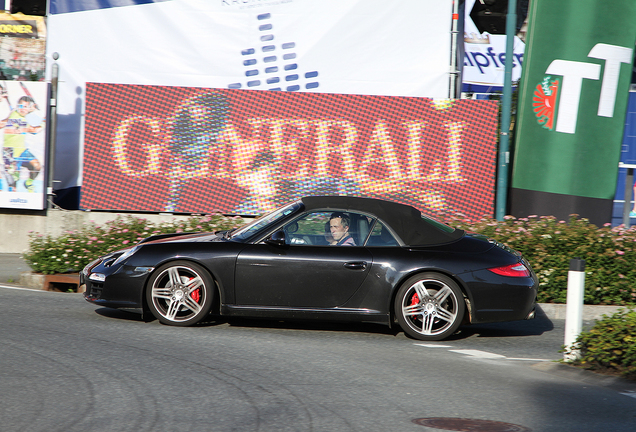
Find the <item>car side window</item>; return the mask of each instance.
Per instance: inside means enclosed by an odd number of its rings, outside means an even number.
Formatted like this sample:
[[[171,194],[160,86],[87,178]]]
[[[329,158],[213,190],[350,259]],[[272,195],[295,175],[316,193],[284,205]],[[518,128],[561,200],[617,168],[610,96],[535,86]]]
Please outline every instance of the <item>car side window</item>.
[[[363,245],[369,235],[369,230],[375,219],[361,214],[343,211],[332,210],[334,211],[317,211],[309,213],[289,223],[283,227],[287,244],[294,245],[351,246],[358,246]]]
[[[379,221],[377,221],[370,235],[366,245],[369,246],[378,246],[382,247],[391,246],[399,246],[399,244],[395,238],[386,227]]]

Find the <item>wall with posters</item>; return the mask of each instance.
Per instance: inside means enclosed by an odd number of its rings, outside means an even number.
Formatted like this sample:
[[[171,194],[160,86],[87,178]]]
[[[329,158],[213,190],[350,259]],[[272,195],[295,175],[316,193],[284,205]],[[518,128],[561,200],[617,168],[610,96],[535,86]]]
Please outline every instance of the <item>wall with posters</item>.
[[[0,166],[0,208],[40,210],[45,209],[46,191],[46,159],[47,143],[46,120],[48,97],[48,82],[0,81],[0,116],[2,159]]]
[[[492,101],[458,100],[436,100],[428,98],[322,94],[185,87],[88,83],[82,206],[89,209],[200,213],[219,211],[227,214],[258,215],[292,199],[307,195],[340,194],[385,198],[413,205],[436,215],[460,214],[473,219],[492,214],[498,104]]]
[[[447,98],[449,89],[452,0],[403,0],[396,2],[377,0],[266,0],[257,1],[217,0],[106,0],[98,2],[86,0],[51,0],[48,20],[49,36],[47,51],[50,65],[57,63],[60,71],[55,178],[59,189],[71,189],[82,185],[83,119],[87,82],[227,89],[269,90],[276,89],[287,92],[348,94]],[[52,53],[58,53],[59,59],[53,62]]]

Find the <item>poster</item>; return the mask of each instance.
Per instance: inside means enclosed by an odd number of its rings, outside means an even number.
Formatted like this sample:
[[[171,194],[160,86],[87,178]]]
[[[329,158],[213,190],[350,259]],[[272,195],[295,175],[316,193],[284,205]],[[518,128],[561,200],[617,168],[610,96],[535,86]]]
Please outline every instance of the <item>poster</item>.
[[[466,0],[465,4],[464,25],[464,46],[465,56],[462,73],[463,91],[475,93],[488,93],[501,92],[503,88],[505,68],[507,36],[503,34],[491,34],[487,32],[480,32],[471,17],[471,12],[477,0]],[[513,53],[512,82],[518,81],[521,75],[525,45],[519,37],[514,36]]]
[[[44,81],[46,38],[46,27],[44,17],[25,15],[21,13],[15,14],[0,11],[0,80]]]
[[[47,179],[46,172],[47,137],[46,126],[48,83],[16,81],[0,81],[0,126],[2,130],[0,138],[2,145],[2,163],[0,167],[0,207],[6,208],[40,210],[45,208],[46,188]]]
[[[225,214],[258,215],[303,196],[340,194],[382,198],[413,205],[429,214],[463,216],[474,219],[493,214],[493,200],[498,103],[487,101],[289,92],[267,92],[248,90],[88,83],[82,202],[83,209],[199,213],[221,212]]]

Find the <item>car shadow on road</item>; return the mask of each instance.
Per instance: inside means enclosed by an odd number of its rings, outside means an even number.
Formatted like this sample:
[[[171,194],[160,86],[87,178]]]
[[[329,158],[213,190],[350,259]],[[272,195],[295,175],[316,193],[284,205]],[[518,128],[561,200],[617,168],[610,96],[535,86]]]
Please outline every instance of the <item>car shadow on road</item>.
[[[141,314],[135,312],[122,309],[116,309],[103,307],[95,310],[98,315],[109,318],[130,321],[136,321],[143,322],[144,320]]]
[[[381,324],[367,323],[329,322],[317,321],[303,321],[267,319],[245,318],[232,317],[226,318],[225,322],[231,326],[236,327],[246,327],[276,329],[317,331],[342,332],[381,334],[395,336],[403,331],[396,325],[391,328]]]
[[[407,338],[397,323],[391,327],[380,324],[368,323],[331,322],[316,321],[264,319],[252,318],[211,316],[204,321],[199,323],[195,327],[211,327],[224,324],[234,327],[316,331],[363,333],[393,336],[401,335]],[[466,339],[471,337],[488,338],[538,336],[555,329],[554,323],[544,316],[531,320],[469,325],[463,326],[454,334],[444,340],[449,341]],[[108,318],[129,321],[145,322],[154,321],[154,317],[145,317],[136,312],[120,309],[104,308],[94,310],[98,315]]]

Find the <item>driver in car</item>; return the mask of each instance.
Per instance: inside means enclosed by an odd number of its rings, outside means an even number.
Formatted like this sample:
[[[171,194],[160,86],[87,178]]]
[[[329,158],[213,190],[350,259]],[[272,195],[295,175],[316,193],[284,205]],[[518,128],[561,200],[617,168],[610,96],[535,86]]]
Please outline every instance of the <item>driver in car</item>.
[[[348,246],[355,246],[356,244],[354,240],[349,233],[349,218],[345,214],[340,212],[336,212],[331,215],[329,224],[332,240],[329,245]]]

